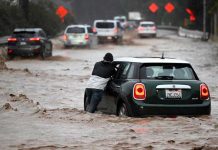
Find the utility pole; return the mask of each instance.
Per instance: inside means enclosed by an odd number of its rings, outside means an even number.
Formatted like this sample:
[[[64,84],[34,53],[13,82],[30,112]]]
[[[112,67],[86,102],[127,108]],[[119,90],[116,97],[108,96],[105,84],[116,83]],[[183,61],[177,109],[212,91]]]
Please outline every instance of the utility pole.
[[[217,13],[216,11],[214,14],[214,36],[217,36],[218,35],[217,28],[218,24],[217,23],[217,16],[218,18]]]
[[[206,41],[207,39],[208,41],[208,38],[206,34],[206,18],[207,20],[206,15],[207,15],[206,12],[207,11],[206,8],[206,0],[203,0],[203,35],[202,40]]]

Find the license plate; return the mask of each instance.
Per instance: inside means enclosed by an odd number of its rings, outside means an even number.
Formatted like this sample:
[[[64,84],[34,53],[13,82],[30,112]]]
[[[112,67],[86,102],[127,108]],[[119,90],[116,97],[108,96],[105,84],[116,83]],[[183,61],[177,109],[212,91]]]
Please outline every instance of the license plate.
[[[170,98],[177,99],[182,98],[182,90],[180,89],[178,90],[166,90],[166,98]]]
[[[111,40],[113,38],[111,37],[107,37],[108,40]]]
[[[26,45],[26,42],[20,42],[20,45]]]

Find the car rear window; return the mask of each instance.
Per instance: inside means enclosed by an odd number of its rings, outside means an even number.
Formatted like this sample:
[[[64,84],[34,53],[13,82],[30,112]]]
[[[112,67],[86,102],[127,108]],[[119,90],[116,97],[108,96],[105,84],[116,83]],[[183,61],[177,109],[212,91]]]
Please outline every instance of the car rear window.
[[[153,24],[141,24],[142,27],[153,27],[155,25]]]
[[[85,33],[85,28],[77,27],[71,27],[67,29],[66,33]]]
[[[117,18],[119,19],[115,19],[121,22],[125,22],[126,20],[121,18]]]
[[[196,80],[197,78],[197,77],[192,68],[189,64],[145,64],[147,65],[142,65],[142,67],[140,69],[140,79],[164,79],[181,80]]]
[[[30,31],[32,32],[28,31],[22,31],[18,32],[14,32],[12,36],[14,37],[21,38],[26,38],[35,37],[36,36],[36,32]]]
[[[114,28],[114,23],[112,22],[97,22],[96,25],[97,28]]]

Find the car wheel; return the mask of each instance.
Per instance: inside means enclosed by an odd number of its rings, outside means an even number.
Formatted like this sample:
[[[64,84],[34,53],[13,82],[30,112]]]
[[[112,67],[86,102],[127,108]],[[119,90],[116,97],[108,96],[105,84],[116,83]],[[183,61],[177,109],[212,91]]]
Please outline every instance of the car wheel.
[[[204,113],[204,115],[210,115],[211,113],[211,106],[208,106]]]
[[[16,57],[13,55],[8,55],[7,58],[8,60],[12,60]]]
[[[118,111],[118,116],[123,117],[127,117],[128,115],[128,111],[126,106],[125,103],[122,103],[119,108]]]
[[[141,36],[143,35],[139,35],[139,39],[140,37],[141,39],[145,37]]]
[[[44,48],[42,49],[41,50],[40,55],[43,61],[45,59],[46,55],[46,49]]]
[[[52,57],[52,50],[50,50],[49,56]]]
[[[50,48],[49,56],[51,57],[53,52],[53,47],[51,43]]]

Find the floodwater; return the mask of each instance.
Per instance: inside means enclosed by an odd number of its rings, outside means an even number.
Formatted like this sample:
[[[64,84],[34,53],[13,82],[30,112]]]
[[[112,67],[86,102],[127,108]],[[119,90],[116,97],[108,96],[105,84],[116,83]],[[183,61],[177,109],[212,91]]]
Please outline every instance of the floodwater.
[[[203,42],[199,40],[178,37],[174,31],[161,31],[158,34],[158,38],[151,38],[139,39],[133,34],[126,35],[124,45],[115,45],[108,43],[99,46],[93,49],[79,48],[63,49],[59,39],[54,39],[54,56],[46,60],[41,60],[37,58],[17,58],[13,60],[5,63],[9,69],[0,71],[0,149],[4,150],[11,149],[31,150],[78,149],[108,150],[112,149],[117,150],[123,149],[142,150],[140,149],[149,150],[171,149],[180,150],[218,150],[218,80],[217,76],[218,72],[218,44],[210,42]],[[208,84],[212,100],[212,112],[210,116],[190,117],[179,116],[161,117],[157,116],[142,118],[122,118],[112,115],[103,114],[99,112],[92,114],[83,111],[83,96],[87,81],[90,75],[95,62],[101,60],[106,52],[112,52],[115,58],[126,56],[141,56],[139,57],[161,56],[163,51],[166,57],[172,57],[189,61],[193,66],[201,80]]]

